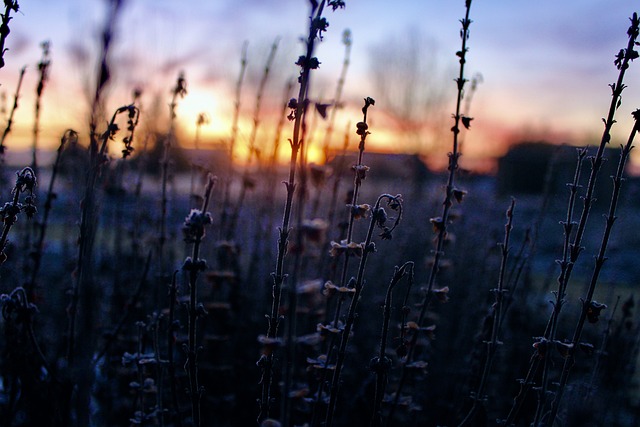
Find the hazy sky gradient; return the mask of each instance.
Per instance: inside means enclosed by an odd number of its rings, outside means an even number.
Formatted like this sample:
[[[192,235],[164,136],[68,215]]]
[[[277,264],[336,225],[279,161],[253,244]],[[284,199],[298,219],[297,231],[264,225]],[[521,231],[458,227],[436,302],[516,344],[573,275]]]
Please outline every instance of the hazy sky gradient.
[[[626,32],[635,2],[626,1],[578,0],[497,1],[475,0],[470,13],[473,21],[469,43],[468,76],[480,71],[484,80],[475,97],[471,115],[476,117],[466,142],[469,157],[502,152],[506,142],[528,137],[578,143],[598,139],[611,94],[608,86],[618,75],[613,63],[615,53],[626,44]],[[233,108],[233,88],[239,67],[240,50],[246,40],[249,47],[249,64],[243,111],[249,118],[253,108],[252,97],[271,43],[279,36],[280,46],[265,108],[280,102],[285,79],[296,75],[295,60],[303,50],[298,38],[306,33],[308,10],[307,0],[253,0],[211,1],[127,0],[117,30],[116,48],[112,57],[115,71],[111,94],[113,106],[128,103],[130,90],[136,85],[144,87],[148,105],[153,95],[166,96],[179,71],[185,70],[190,92],[179,108],[179,115],[189,129],[199,111],[205,111],[213,118],[208,132],[221,136],[227,135]],[[44,94],[42,143],[58,141],[60,129],[71,127],[83,129],[87,105],[86,88],[91,87],[104,13],[104,0],[34,0],[21,3],[21,12],[12,20],[5,66],[0,72],[1,88],[11,100],[20,66],[29,65],[15,131],[15,139],[30,132],[41,40],[52,41],[52,79]],[[413,32],[427,41],[424,56],[434,56],[438,71],[456,71],[455,51],[459,49],[459,20],[464,14],[464,0],[441,0],[346,0],[347,9],[326,13],[331,26],[316,54],[323,65],[314,76],[314,97],[331,98],[343,58],[342,31],[348,27],[353,33],[353,48],[345,95],[348,104],[340,123],[359,121],[359,101],[366,96],[377,97],[370,68],[385,66],[376,59],[376,50]],[[630,112],[640,107],[640,63],[631,66],[614,136],[624,140],[630,129]],[[378,104],[372,112],[372,146],[397,151],[390,136],[379,128],[376,142],[376,109],[381,117],[386,106]],[[446,85],[450,98],[447,116],[454,109],[454,73],[448,78],[424,79],[431,84]]]

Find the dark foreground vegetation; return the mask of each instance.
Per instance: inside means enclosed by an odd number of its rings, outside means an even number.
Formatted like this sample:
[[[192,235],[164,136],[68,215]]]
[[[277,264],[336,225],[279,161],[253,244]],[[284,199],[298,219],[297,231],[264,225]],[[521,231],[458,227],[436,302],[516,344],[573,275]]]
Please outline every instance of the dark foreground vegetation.
[[[108,51],[121,2],[114,2],[105,27],[87,142],[71,128],[61,135],[60,147],[52,165],[38,165],[35,147],[32,163],[15,168],[3,161],[0,254],[2,329],[0,361],[0,423],[7,426],[280,426],[492,426],[632,426],[640,423],[640,404],[636,371],[640,335],[634,287],[640,277],[637,202],[640,188],[634,180],[625,181],[625,166],[640,124],[638,110],[627,142],[616,152],[607,149],[628,70],[637,56],[639,20],[634,13],[627,31],[629,43],[614,56],[617,73],[599,144],[574,150],[571,161],[553,155],[536,193],[508,197],[504,188],[519,188],[508,173],[497,179],[465,172],[459,146],[473,123],[465,105],[471,0],[463,3],[454,106],[447,171],[432,174],[403,162],[379,175],[368,157],[369,118],[376,113],[376,99],[363,96],[362,113],[345,135],[342,151],[323,147],[329,162],[321,166],[307,162],[311,115],[327,119],[326,133],[332,134],[336,110],[307,96],[319,62],[313,51],[328,27],[326,12],[345,13],[343,1],[312,0],[308,33],[300,57],[296,96],[285,102],[273,148],[250,136],[250,156],[245,165],[222,162],[217,170],[189,163],[180,149],[175,132],[180,100],[188,89],[184,76],[179,76],[168,100],[170,117],[164,131],[141,131],[139,94],[113,112],[105,111],[105,89],[109,83]],[[292,148],[289,167],[277,166],[276,155],[281,140]],[[49,49],[44,45],[38,98],[45,88]],[[238,129],[237,113],[225,156],[233,159]],[[4,28],[18,9],[17,1],[5,0]],[[254,126],[258,127],[262,92],[257,93]],[[340,104],[343,72],[333,104]],[[10,120],[0,146],[3,150],[12,125]],[[38,137],[38,106],[33,140]],[[1,48],[9,31],[0,31]],[[237,84],[241,91],[245,62]]]

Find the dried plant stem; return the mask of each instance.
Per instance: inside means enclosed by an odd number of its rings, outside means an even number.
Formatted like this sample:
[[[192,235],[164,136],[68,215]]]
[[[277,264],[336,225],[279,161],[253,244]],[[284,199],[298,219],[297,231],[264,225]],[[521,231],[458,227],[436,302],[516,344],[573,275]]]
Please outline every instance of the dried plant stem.
[[[515,262],[510,271],[506,282],[509,293],[507,294],[503,303],[503,314],[500,318],[500,323],[499,328],[502,328],[507,313],[514,300],[514,296],[520,282],[520,278],[527,265],[529,265],[531,253],[529,252],[525,253],[527,247],[531,248],[536,244],[531,239],[531,229],[525,229],[525,236],[517,253],[514,259]]]
[[[165,371],[164,370],[167,361],[162,359],[160,349],[160,331],[161,331],[163,315],[157,311],[153,313],[152,320],[152,342],[154,358],[157,367],[155,374],[155,381],[157,385],[157,390],[155,398],[155,406],[154,411],[157,411],[156,419],[159,426],[164,427],[164,387],[165,383],[164,378]]]
[[[58,172],[60,161],[64,147],[67,142],[77,141],[78,134],[71,129],[67,129],[64,133],[57,151],[55,160],[52,169],[51,177],[44,205],[44,210],[41,221],[39,225],[39,234],[34,247],[33,256],[33,264],[30,279],[25,287],[27,294],[32,297],[36,286],[36,280],[40,269],[49,216],[52,208],[52,202],[57,197],[53,189]]]
[[[174,271],[169,290],[169,313],[167,335],[167,365],[170,383],[171,393],[171,400],[173,408],[173,419],[177,424],[180,427],[182,426],[182,418],[180,415],[180,410],[178,400],[178,387],[175,368],[175,360],[174,352],[175,348],[177,324],[175,318],[175,311],[177,300],[177,282],[176,277],[179,271]]]
[[[8,36],[10,32],[9,27],[9,23],[12,18],[10,15],[10,11],[18,12],[19,8],[18,0],[5,0],[5,10],[3,14],[0,14],[1,19],[0,30],[0,68],[3,68],[5,64],[4,57],[4,53],[6,52],[5,43]]]
[[[364,105],[362,109],[363,115],[363,121],[358,123],[357,128],[357,132],[360,136],[358,159],[356,165],[353,166],[354,174],[353,192],[349,212],[349,219],[345,239],[338,239],[341,243],[348,244],[352,242],[353,232],[353,228],[356,217],[356,211],[358,203],[359,190],[369,168],[362,163],[366,144],[366,139],[369,134],[367,120],[368,108],[376,103],[372,98],[368,97],[364,99]],[[318,407],[323,395],[326,381],[329,373],[327,368],[333,359],[337,337],[332,334],[328,347],[325,365],[315,398],[314,407],[314,414],[316,417],[319,413]],[[338,287],[352,286],[346,282],[351,255],[349,251],[344,251],[344,258]],[[339,329],[340,317],[342,313],[342,305],[347,297],[341,293],[336,296],[337,300],[332,322],[334,328]],[[345,134],[345,148],[348,142],[348,136]],[[338,258],[336,256],[334,265],[337,269]],[[336,187],[334,195],[338,192]],[[311,425],[315,425],[314,421]]]
[[[606,260],[606,252],[612,229],[616,219],[616,213],[626,162],[633,147],[633,142],[637,133],[640,129],[640,109],[633,112],[635,123],[626,144],[622,149],[616,173],[613,179],[613,187],[609,209],[605,219],[606,223],[599,251],[596,257],[593,271],[586,295],[582,301],[582,310],[571,341],[564,363],[556,393],[551,405],[550,413],[544,422],[545,426],[553,426],[557,415],[559,406],[569,377],[570,372],[575,360],[575,353],[581,337],[589,311],[593,309],[593,297],[600,273]],[[638,36],[638,26],[634,35]]]
[[[79,419],[86,420],[81,423],[89,423],[90,413],[90,390],[93,380],[93,372],[91,368],[92,353],[94,349],[96,336],[94,328],[96,312],[90,308],[96,299],[94,277],[93,258],[95,237],[98,223],[98,192],[97,185],[101,169],[108,161],[108,143],[113,137],[118,129],[115,123],[117,116],[123,113],[129,113],[129,136],[124,138],[130,145],[134,127],[132,120],[137,117],[138,111],[134,105],[128,105],[117,109],[113,114],[107,128],[100,137],[100,141],[97,140],[95,133],[91,132],[90,157],[90,165],[87,174],[85,191],[81,206],[80,231],[78,242],[78,256],[76,261],[75,280],[72,285],[70,301],[68,307],[68,328],[66,353],[67,367],[74,367],[75,375],[71,380],[77,383],[78,390],[77,415]],[[76,345],[81,337],[83,345]],[[77,320],[79,311],[81,315],[81,320]],[[128,152],[129,146],[122,152]],[[71,393],[72,389],[67,390]]]
[[[600,366],[605,355],[612,329],[613,320],[617,310],[620,300],[619,294],[613,308],[610,313],[606,328],[604,330],[600,348],[597,352],[597,356],[593,367],[590,380],[584,398],[584,402],[590,402],[593,397],[593,391],[596,387],[595,383],[600,372]]]
[[[145,393],[142,384],[144,384],[144,377],[143,366],[139,363],[135,363],[136,367],[137,379],[139,385],[137,388],[136,398],[134,402],[134,413],[140,413],[139,419],[140,426],[144,426],[145,422]],[[137,338],[138,347],[137,350],[137,358],[141,357],[144,352],[144,346],[143,342],[144,330],[146,326],[141,320],[136,323],[138,333]]]
[[[306,107],[309,79],[316,39],[320,30],[316,24],[322,16],[326,1],[322,0],[312,11],[310,30],[306,43],[306,52],[303,58],[299,80],[300,85],[296,104],[292,139],[290,140],[291,154],[288,180],[285,184],[287,193],[282,222],[279,232],[277,247],[276,269],[272,276],[273,281],[272,292],[272,305],[268,321],[267,338],[273,339],[277,337],[280,320],[280,312],[281,290],[286,276],[284,270],[284,262],[288,244],[290,220],[293,203],[293,197],[296,185],[295,179],[298,153],[301,147],[301,141],[300,136],[304,111]],[[267,355],[263,354],[258,362],[262,369],[262,376],[261,380],[262,388],[259,406],[258,423],[269,417],[270,410],[273,362],[273,353]]]
[[[471,79],[469,90],[465,94],[464,100],[465,98],[464,114],[469,116],[471,109],[472,101],[477,90],[479,84],[483,82],[483,76],[479,73],[475,73]],[[463,151],[464,141],[464,137],[461,137],[459,143],[458,151],[461,155]]]
[[[175,135],[175,124],[178,99],[186,95],[186,81],[183,74],[180,73],[172,90],[172,99],[169,105],[170,119],[170,126],[169,131],[164,141],[163,151],[163,155],[161,163],[162,172],[160,210],[159,236],[158,245],[159,280],[160,282],[156,289],[155,295],[153,296],[157,306],[160,299],[159,291],[165,283],[167,278],[165,245],[167,240],[167,213],[168,197],[167,193],[170,171],[170,165],[171,149]]]
[[[348,29],[344,29],[342,41],[345,46],[344,56],[341,70],[333,100],[333,107],[330,112],[329,119],[327,125],[323,144],[324,162],[327,163],[329,159],[329,152],[338,109],[341,108],[343,90],[350,61],[352,44],[351,31]]]
[[[230,204],[231,197],[230,193],[234,174],[234,166],[233,168],[235,150],[235,146],[239,129],[238,124],[240,113],[242,88],[247,65],[247,54],[248,42],[244,42],[242,47],[241,60],[241,66],[235,90],[235,95],[234,112],[231,129],[231,136],[229,141],[228,162],[228,167],[226,173],[226,178],[224,182],[224,186],[222,206],[220,226],[220,232],[222,233],[226,230],[229,212],[228,211]]]
[[[196,330],[197,322],[202,310],[199,307],[197,300],[197,281],[200,271],[205,268],[204,261],[200,259],[200,248],[204,232],[205,220],[197,218],[197,222],[198,231],[194,233],[192,257],[186,261],[183,269],[188,272],[190,293],[189,304],[188,341],[186,367],[189,379],[189,391],[192,409],[192,422],[195,427],[200,427],[201,423],[201,399],[202,391],[198,384],[198,371],[197,356],[198,350],[197,345]],[[199,215],[205,217],[215,180],[210,174],[205,190],[205,195]],[[201,225],[199,221],[203,221]]]
[[[351,130],[351,123],[348,123],[345,129],[341,154],[339,160],[335,166],[335,171],[333,175],[333,183],[329,205],[327,229],[332,230],[335,228],[335,220],[338,204],[338,199],[340,187],[345,174],[346,164],[346,152],[348,147],[350,130]],[[333,271],[336,268],[329,268],[332,264],[327,262],[329,258],[328,255],[328,251],[324,251],[320,259],[320,269],[323,277],[333,278]],[[341,240],[343,236],[339,236],[339,240]]]
[[[372,210],[371,220],[369,226],[364,242],[360,244],[362,249],[362,253],[356,277],[354,281],[354,291],[345,321],[341,334],[340,343],[337,351],[334,371],[330,387],[330,395],[325,422],[325,427],[331,427],[333,424],[339,395],[340,379],[346,356],[346,352],[351,332],[355,322],[357,309],[361,294],[365,284],[364,276],[366,264],[369,254],[375,250],[375,246],[372,241],[374,229],[378,222],[381,202],[386,199],[388,203],[393,203],[397,204],[398,214],[393,226],[387,231],[390,232],[397,226],[402,216],[402,206],[400,196],[393,196],[389,194],[384,194],[379,196]]]
[[[42,96],[45,85],[48,80],[50,61],[50,42],[46,41],[41,43],[42,51],[43,51],[41,61],[38,63],[39,77],[38,85],[36,91],[36,96],[34,114],[34,122],[32,134],[33,135],[32,146],[32,159],[31,168],[37,173],[38,164],[37,161],[37,156],[38,142],[40,130],[40,120]]]
[[[596,154],[590,159],[591,170],[585,194],[583,198],[583,208],[577,224],[572,221],[562,224],[565,229],[565,236],[573,231],[574,227],[576,231],[572,241],[567,248],[569,256],[568,261],[560,261],[561,271],[558,281],[558,289],[557,298],[544,336],[545,344],[548,339],[546,335],[556,330],[559,315],[564,303],[564,295],[574,267],[583,249],[582,242],[592,204],[594,200],[594,193],[599,171],[604,160],[604,151],[611,138],[610,133],[615,121],[614,117],[621,100],[621,95],[625,87],[623,82],[626,71],[634,57],[634,48],[638,35],[639,22],[637,16],[634,12],[628,33],[629,37],[627,48],[620,51],[615,62],[619,72],[616,83],[611,84],[612,96],[606,119],[604,119],[604,130]],[[532,357],[526,378],[523,382],[505,421],[505,425],[511,425],[518,415],[524,401],[533,386],[533,378],[540,363],[539,357]],[[571,204],[576,196],[570,196],[568,212],[572,212]],[[537,411],[537,419],[541,416],[543,410],[540,405]],[[547,387],[544,383],[542,386],[545,391]],[[545,396],[539,397],[544,400]]]
[[[201,127],[209,123],[209,119],[206,113],[200,113],[196,120],[196,124],[194,142],[194,149],[196,156],[199,155],[199,146],[201,130]],[[190,203],[197,204],[199,196],[195,193],[195,182],[197,173],[198,165],[193,161],[191,167],[190,192]]]
[[[88,425],[90,417],[90,398],[93,374],[90,368],[95,335],[93,329],[95,322],[95,314],[89,305],[95,301],[93,277],[93,255],[94,239],[97,227],[97,204],[96,185],[101,167],[107,159],[107,143],[115,132],[115,119],[121,109],[116,111],[102,136],[97,135],[97,127],[103,113],[103,99],[104,91],[110,79],[109,54],[115,26],[122,4],[119,0],[111,3],[102,33],[102,47],[99,62],[99,69],[90,111],[89,136],[89,168],[86,175],[84,195],[81,208],[80,231],[78,242],[78,254],[76,262],[75,279],[72,284],[71,295],[67,311],[68,321],[66,349],[66,363],[69,370],[73,369],[73,373],[64,384],[62,413],[68,426],[72,417],[71,401],[75,388],[77,397],[76,414],[78,425]],[[81,321],[77,321],[79,298],[82,297]],[[76,340],[79,336],[86,340],[82,346],[76,346]],[[75,330],[79,324],[79,333]]]
[[[295,359],[296,354],[297,324],[297,284],[302,274],[303,254],[303,234],[302,227],[304,218],[305,204],[308,189],[307,178],[307,165],[304,156],[300,156],[297,189],[297,193],[295,235],[295,245],[298,249],[294,256],[293,265],[287,287],[288,305],[287,311],[288,315],[285,325],[286,347],[285,356],[283,393],[282,406],[283,410],[281,416],[283,425],[289,425],[290,400],[289,395],[290,393],[296,366]],[[306,138],[306,118],[303,115],[301,141],[301,149],[302,151],[307,143]]]
[[[97,225],[97,196],[96,186],[102,166],[107,162],[108,143],[113,137],[118,128],[115,123],[118,115],[127,112],[131,115],[131,111],[137,112],[137,108],[132,105],[117,108],[113,114],[107,128],[98,141],[92,132],[90,150],[91,162],[87,175],[85,191],[82,206],[80,224],[80,234],[78,244],[78,255],[75,274],[76,278],[71,293],[71,300],[68,308],[69,322],[67,349],[66,355],[69,365],[73,364],[75,356],[76,318],[78,308],[80,288],[86,291],[85,299],[91,291],[93,277],[92,266],[93,246]],[[83,328],[89,328],[94,322],[83,323]],[[88,313],[92,310],[84,309],[85,315],[92,316]],[[83,349],[83,353],[89,350]],[[134,132],[130,127],[129,131]]]
[[[507,291],[504,285],[508,259],[510,238],[513,225],[513,214],[515,206],[515,199],[512,198],[510,205],[506,213],[507,221],[505,225],[505,233],[503,242],[500,244],[501,250],[501,263],[499,273],[497,288],[492,290],[495,296],[495,302],[492,307],[492,326],[490,339],[486,342],[487,346],[483,368],[477,388],[472,395],[473,403],[468,413],[459,425],[461,427],[467,425],[473,421],[480,401],[484,399],[485,390],[493,362],[498,346],[502,344],[499,338],[500,327],[503,311],[504,296]]]
[[[259,84],[254,108],[253,119],[253,125],[249,140],[249,156],[245,164],[242,179],[240,193],[229,220],[229,225],[225,227],[227,234],[225,238],[230,241],[234,239],[236,231],[238,219],[245,199],[247,190],[253,187],[250,176],[251,168],[251,164],[254,157],[257,157],[257,152],[256,141],[259,127],[261,123],[261,110],[263,97],[278,46],[279,39],[276,39],[272,45],[269,55],[266,62],[261,80]]]
[[[417,322],[419,326],[423,324],[429,306],[433,297],[433,290],[440,267],[440,262],[444,254],[443,249],[448,227],[450,210],[453,202],[455,187],[455,178],[458,167],[460,126],[461,122],[466,128],[469,124],[462,120],[471,120],[462,116],[461,110],[464,92],[464,87],[467,82],[465,71],[466,55],[468,51],[467,44],[469,36],[469,28],[472,21],[469,18],[472,0],[465,0],[465,18],[460,21],[462,25],[461,36],[462,42],[461,49],[456,54],[459,59],[459,74],[455,80],[457,88],[456,109],[453,115],[454,123],[451,129],[453,135],[452,150],[448,155],[448,176],[441,216],[432,220],[438,229],[432,264],[424,297],[421,303],[421,308]],[[400,398],[401,393],[408,376],[407,365],[413,362],[418,335],[418,333],[413,333],[407,355],[403,362],[401,376],[391,409],[388,425],[391,423]]]
[[[8,236],[11,229],[16,222],[20,212],[25,211],[30,219],[35,213],[35,207],[33,204],[33,192],[36,186],[37,180],[35,173],[29,166],[16,173],[17,176],[15,184],[12,190],[12,201],[4,204],[0,209],[0,219],[2,220],[3,226],[0,236],[0,265],[6,261],[7,257],[5,251],[8,241]],[[28,192],[29,201],[24,204],[19,203],[20,197],[23,192]]]
[[[148,145],[149,137],[147,134],[143,142],[141,151],[137,158],[139,162],[138,169],[133,192],[133,198],[135,202],[135,215],[133,221],[131,232],[131,252],[133,256],[137,258],[140,256],[141,243],[141,227],[142,219],[146,213],[141,207],[142,191],[145,171],[149,158],[147,149]]]
[[[282,135],[282,131],[285,123],[288,109],[288,104],[291,92],[293,89],[293,79],[288,79],[283,92],[283,98],[281,104],[282,108],[276,128],[273,141],[273,148],[269,162],[267,173],[267,180],[266,180],[269,189],[275,188],[277,179],[276,167],[278,163],[278,157]],[[266,229],[270,234],[274,227],[275,217],[275,211],[273,208],[275,201],[275,195],[273,191],[266,191],[267,199],[265,208],[269,214]]]
[[[11,131],[13,123],[13,119],[15,112],[18,107],[18,101],[23,80],[26,71],[26,67],[23,67],[20,72],[17,85],[13,103],[12,108],[7,121],[7,124],[0,139],[0,159],[4,162],[4,155],[6,147],[5,142],[6,138]]]
[[[273,144],[273,150],[267,163],[267,167],[262,169],[262,173],[264,177],[265,199],[264,203],[261,203],[258,210],[257,218],[265,221],[265,226],[261,226],[256,228],[254,240],[247,273],[245,279],[249,283],[253,283],[257,278],[257,272],[261,265],[269,265],[271,262],[272,252],[265,247],[265,242],[270,241],[274,228],[274,224],[276,219],[275,200],[275,192],[271,190],[277,186],[277,173],[276,168],[278,161],[278,152],[283,129],[287,114],[288,107],[288,103],[293,86],[293,82],[290,78],[286,84],[283,97],[281,114],[277,124]]]
[[[560,266],[561,270],[558,280],[558,289],[555,294],[556,300],[553,306],[553,310],[547,325],[543,338],[548,342],[552,342],[556,339],[556,335],[559,317],[566,295],[566,289],[568,282],[569,264],[572,230],[576,224],[573,218],[574,211],[582,168],[582,164],[587,152],[586,148],[578,150],[578,158],[572,184],[568,184],[570,193],[567,210],[566,221],[561,223],[564,232],[563,251],[562,259],[558,262]],[[551,361],[546,357],[541,361],[542,365],[541,384],[538,394],[538,402],[536,412],[534,419],[534,425],[537,425],[542,414],[548,390],[548,378]]]
[[[356,165],[354,167],[354,178],[353,193],[349,213],[349,218],[346,236],[346,243],[348,244],[352,242],[354,224],[356,217],[355,211],[358,204],[359,191],[363,180],[366,176],[366,173],[369,168],[363,164],[363,155],[365,148],[367,135],[369,135],[367,119],[368,108],[375,103],[372,98],[366,97],[363,109],[363,121],[359,123],[357,131],[360,135],[358,158]],[[350,258],[351,254],[345,250],[339,286],[345,286],[347,281],[347,276]],[[341,295],[337,302],[333,324],[337,328],[342,306],[345,299],[345,295]]]
[[[93,358],[93,365],[95,366],[108,352],[111,346],[117,339],[119,334],[126,324],[131,314],[132,308],[136,307],[141,296],[144,286],[146,282],[150,266],[152,252],[149,252],[146,259],[141,277],[135,290],[129,301],[125,306],[126,309],[113,329],[107,336],[107,338],[101,350],[96,352]]]
[[[374,403],[370,425],[372,427],[378,427],[382,425],[382,418],[381,407],[388,379],[388,374],[391,367],[391,360],[386,355],[386,350],[391,313],[392,301],[392,293],[395,287],[405,275],[408,275],[408,293],[413,285],[414,263],[411,261],[405,263],[400,267],[395,266],[393,275],[387,290],[383,311],[383,321],[378,356],[371,361],[371,368],[374,372],[376,376],[376,382],[374,399]]]

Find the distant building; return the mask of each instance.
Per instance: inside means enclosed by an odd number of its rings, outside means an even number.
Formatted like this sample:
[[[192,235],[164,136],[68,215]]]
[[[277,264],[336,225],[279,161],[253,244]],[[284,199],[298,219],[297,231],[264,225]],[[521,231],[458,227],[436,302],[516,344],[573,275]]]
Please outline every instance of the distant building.
[[[508,152],[498,160],[497,185],[498,192],[505,195],[526,194],[542,194],[548,184],[551,194],[564,193],[567,183],[573,182],[578,156],[578,148],[565,145],[556,145],[544,142],[523,142],[510,148]],[[599,173],[598,190],[596,195],[599,199],[606,198],[610,194],[612,186],[610,177],[615,173],[620,155],[620,148],[606,148],[605,156],[608,160],[602,166]],[[582,166],[580,185],[586,185],[591,171],[591,166],[586,156]],[[593,146],[588,149],[587,156],[595,155],[597,147]]]
[[[418,154],[390,154],[384,153],[364,152],[363,164],[370,167],[372,176],[378,179],[399,179],[417,184],[423,183],[434,175],[422,160]],[[345,168],[350,168],[357,163],[358,156],[358,152],[349,152],[343,156],[339,155],[328,163],[334,168],[344,165]]]

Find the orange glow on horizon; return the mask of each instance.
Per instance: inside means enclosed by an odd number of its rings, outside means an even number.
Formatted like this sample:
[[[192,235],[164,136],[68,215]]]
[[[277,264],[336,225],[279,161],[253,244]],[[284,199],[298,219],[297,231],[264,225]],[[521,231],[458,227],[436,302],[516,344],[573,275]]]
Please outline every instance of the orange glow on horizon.
[[[230,124],[231,118],[226,116],[221,110],[219,103],[217,94],[209,88],[198,87],[187,94],[184,99],[179,101],[177,116],[180,124],[187,136],[186,140],[181,141],[182,145],[189,148],[194,148],[197,124],[198,117],[202,114],[206,115],[207,122],[200,125],[199,144],[206,140],[223,138],[228,136],[230,132]]]

